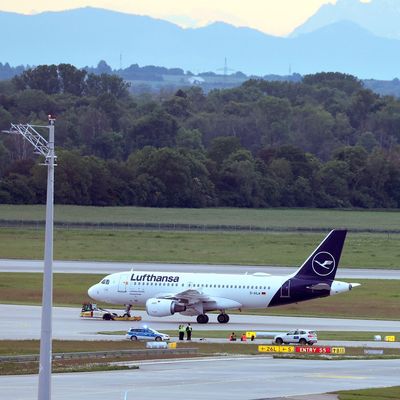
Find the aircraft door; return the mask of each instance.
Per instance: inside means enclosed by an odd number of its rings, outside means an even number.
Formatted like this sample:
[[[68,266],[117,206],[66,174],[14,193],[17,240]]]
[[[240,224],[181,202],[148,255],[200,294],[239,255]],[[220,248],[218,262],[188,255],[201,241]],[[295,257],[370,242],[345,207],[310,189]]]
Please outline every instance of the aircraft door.
[[[281,287],[281,291],[280,296],[282,298],[289,298],[290,296],[290,285],[291,281],[290,279],[284,283]]]
[[[121,274],[120,277],[118,287],[118,292],[126,292],[128,287],[129,281],[129,274]]]

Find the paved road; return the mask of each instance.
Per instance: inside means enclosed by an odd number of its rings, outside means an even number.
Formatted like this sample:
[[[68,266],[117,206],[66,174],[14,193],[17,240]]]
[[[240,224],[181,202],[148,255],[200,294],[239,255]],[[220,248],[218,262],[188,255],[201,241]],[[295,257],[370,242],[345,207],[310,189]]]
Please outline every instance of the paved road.
[[[282,275],[294,272],[297,268],[287,267],[265,266],[214,265],[206,264],[175,264],[153,263],[128,263],[106,262],[80,261],[54,261],[54,272],[67,273],[106,274],[133,269],[147,271],[162,271],[193,272],[244,273],[263,272],[275,275]],[[400,270],[362,269],[339,268],[336,276],[337,278],[358,279],[400,279]],[[14,260],[0,259],[0,272],[40,272],[43,268],[43,261],[33,260]]]
[[[117,321],[87,320],[79,319],[79,308],[55,307],[53,313],[53,337],[62,340],[121,340],[121,336],[100,335],[96,332],[105,331],[127,330],[133,326],[140,326],[145,324],[161,331],[166,330],[176,330],[180,323],[192,322],[196,331],[206,330],[231,330],[236,332],[251,331],[259,332],[288,330],[300,327],[306,327],[322,331],[370,331],[379,334],[385,332],[400,333],[400,323],[395,321],[356,320],[350,319],[318,318],[259,316],[236,314],[231,314],[231,320],[228,325],[216,323],[216,314],[210,314],[210,323],[206,325],[198,325],[193,317],[185,317],[178,314],[163,318],[149,317],[144,311],[136,311],[135,314],[143,317],[142,322]],[[37,306],[5,305],[0,304],[1,325],[0,339],[38,339],[40,335],[40,329],[41,307]]]
[[[400,368],[400,360],[340,360],[334,361],[273,359],[269,357],[251,357],[224,358],[155,362],[142,362],[138,370],[84,373],[53,374],[53,400],[83,399],[88,400],[116,400],[153,399],[174,400],[188,397],[193,400],[206,399],[235,400],[246,400],[265,399],[281,396],[306,395],[349,389],[392,386],[399,384]],[[38,377],[34,376],[0,376],[1,400],[30,400],[36,396]]]

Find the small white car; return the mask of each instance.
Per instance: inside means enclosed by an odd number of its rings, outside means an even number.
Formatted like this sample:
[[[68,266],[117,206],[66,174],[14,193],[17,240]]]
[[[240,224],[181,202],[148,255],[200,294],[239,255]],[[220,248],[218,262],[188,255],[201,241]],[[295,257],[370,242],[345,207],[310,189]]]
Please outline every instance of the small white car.
[[[113,320],[116,316],[117,318],[117,314],[105,309],[98,307],[96,304],[92,303],[84,303],[81,310],[80,317],[83,318],[90,318],[108,320]]]
[[[151,328],[144,327],[142,328],[133,328],[129,329],[126,335],[126,339],[132,340],[133,341],[142,340],[153,341],[151,340],[158,341],[166,341],[170,340],[170,336],[166,334],[162,333],[159,332]]]
[[[317,334],[315,330],[300,329],[296,329],[296,330],[285,333],[279,334],[274,337],[274,343],[278,344],[278,345],[295,343],[297,344],[304,345],[309,344],[307,345],[312,345],[317,342]]]

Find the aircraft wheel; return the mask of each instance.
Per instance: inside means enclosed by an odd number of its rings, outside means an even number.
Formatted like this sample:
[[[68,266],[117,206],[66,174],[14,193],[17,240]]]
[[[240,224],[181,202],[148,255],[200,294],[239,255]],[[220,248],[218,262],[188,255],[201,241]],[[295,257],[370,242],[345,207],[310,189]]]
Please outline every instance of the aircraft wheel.
[[[222,313],[218,315],[217,319],[219,323],[225,323],[229,322],[229,315]]]
[[[209,322],[209,317],[205,314],[201,314],[197,316],[197,322],[200,324],[205,324]]]

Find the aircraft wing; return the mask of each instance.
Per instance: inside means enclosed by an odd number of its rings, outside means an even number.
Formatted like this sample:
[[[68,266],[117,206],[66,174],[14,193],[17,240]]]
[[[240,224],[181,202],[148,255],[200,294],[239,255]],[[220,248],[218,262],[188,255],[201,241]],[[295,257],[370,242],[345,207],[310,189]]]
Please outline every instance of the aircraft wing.
[[[165,299],[174,300],[187,307],[186,308],[185,315],[197,315],[204,312],[204,310],[211,311],[211,310],[240,309],[242,306],[242,304],[234,300],[227,298],[216,297],[214,296],[212,297],[203,293],[193,289],[191,289],[175,294],[167,295],[159,297]]]
[[[175,300],[181,303],[184,303],[188,305],[193,304],[200,302],[208,302],[213,301],[213,298],[198,291],[193,289],[189,289],[182,292],[175,294],[171,295],[163,296],[161,298],[173,300]]]

